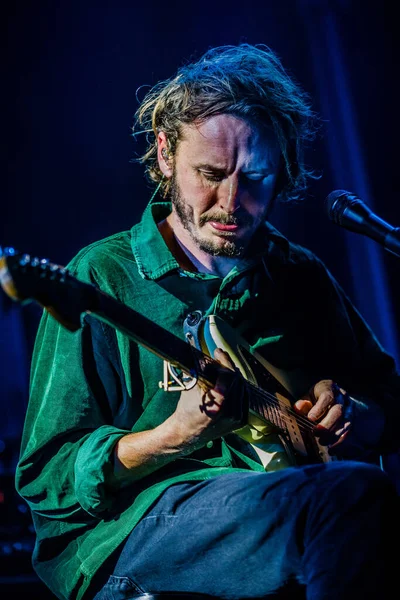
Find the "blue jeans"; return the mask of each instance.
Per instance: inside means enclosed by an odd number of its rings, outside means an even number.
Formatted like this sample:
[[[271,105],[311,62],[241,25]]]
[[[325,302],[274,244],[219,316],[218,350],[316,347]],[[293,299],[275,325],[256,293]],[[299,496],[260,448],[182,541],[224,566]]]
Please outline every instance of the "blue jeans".
[[[389,551],[389,540],[396,545],[399,541],[399,498],[392,483],[378,467],[361,463],[340,461],[327,464],[292,468],[273,473],[246,472],[223,475],[206,481],[177,484],[168,489],[133,530],[123,547],[107,582],[95,596],[93,600],[123,600],[136,591],[154,592],[165,591],[200,592],[231,600],[247,598],[287,598],[296,589],[299,598],[310,600],[386,600],[391,583],[396,587],[394,566],[397,549]]]

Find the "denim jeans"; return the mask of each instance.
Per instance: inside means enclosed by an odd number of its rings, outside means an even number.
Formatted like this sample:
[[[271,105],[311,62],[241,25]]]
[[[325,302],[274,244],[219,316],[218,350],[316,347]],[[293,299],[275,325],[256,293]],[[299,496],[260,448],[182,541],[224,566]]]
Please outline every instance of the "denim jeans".
[[[340,461],[327,464],[290,468],[273,473],[244,472],[227,474],[204,481],[172,485],[160,498],[130,534],[119,555],[112,572],[104,574],[108,580],[94,596],[94,600],[124,600],[137,591],[151,592],[170,591],[200,592],[231,600],[254,598],[293,598],[292,591],[297,590],[296,598],[311,600],[384,600],[389,597],[389,586],[397,587],[394,567],[397,551],[388,547],[399,543],[399,498],[392,483],[377,466],[353,462]]]

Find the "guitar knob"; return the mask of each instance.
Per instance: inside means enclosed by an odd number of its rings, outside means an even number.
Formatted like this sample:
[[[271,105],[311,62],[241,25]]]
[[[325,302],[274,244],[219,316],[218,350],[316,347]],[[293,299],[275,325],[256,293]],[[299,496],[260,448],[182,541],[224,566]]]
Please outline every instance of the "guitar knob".
[[[201,311],[194,311],[190,313],[189,313],[186,319],[186,322],[189,327],[192,327],[198,324],[202,317],[202,315]]]

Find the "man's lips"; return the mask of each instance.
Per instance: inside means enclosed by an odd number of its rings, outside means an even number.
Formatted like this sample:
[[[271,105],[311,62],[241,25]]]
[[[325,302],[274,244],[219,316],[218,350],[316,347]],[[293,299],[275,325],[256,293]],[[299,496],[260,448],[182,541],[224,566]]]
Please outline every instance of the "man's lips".
[[[219,222],[213,221],[209,221],[210,225],[215,229],[219,231],[224,231],[231,232],[235,231],[240,228],[238,224],[223,224]]]

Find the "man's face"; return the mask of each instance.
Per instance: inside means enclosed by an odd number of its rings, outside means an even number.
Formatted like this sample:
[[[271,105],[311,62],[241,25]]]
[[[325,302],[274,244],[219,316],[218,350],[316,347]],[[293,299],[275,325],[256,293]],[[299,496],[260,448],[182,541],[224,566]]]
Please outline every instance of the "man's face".
[[[175,157],[171,182],[171,199],[178,229],[182,229],[190,250],[195,254],[198,249],[214,256],[241,257],[253,235],[261,223],[272,200],[279,168],[280,150],[273,130],[257,129],[244,120],[229,114],[222,114],[211,117],[201,124],[184,126]]]

